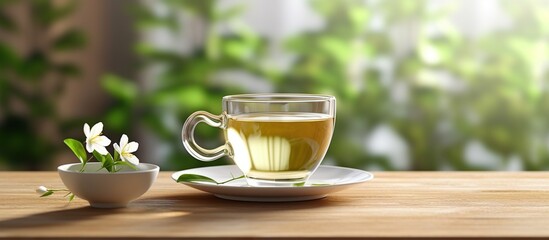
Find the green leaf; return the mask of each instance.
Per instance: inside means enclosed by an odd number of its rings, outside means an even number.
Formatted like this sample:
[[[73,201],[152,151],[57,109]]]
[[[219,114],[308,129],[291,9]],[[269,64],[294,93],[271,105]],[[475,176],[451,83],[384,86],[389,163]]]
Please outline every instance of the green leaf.
[[[14,31],[16,28],[16,26],[14,22],[4,11],[0,11],[0,28],[10,31]]]
[[[16,53],[9,45],[2,43],[0,43],[0,69],[4,69],[3,68],[7,69],[12,68],[17,65],[20,60],[19,59]]]
[[[44,197],[52,195],[54,192],[50,190],[48,190],[48,191],[41,195],[40,197]]]
[[[234,177],[228,180],[222,182],[218,182],[213,179],[202,175],[194,174],[184,174],[179,177],[178,178],[176,182],[207,182],[214,183],[218,185],[227,183],[228,182],[243,178],[244,178],[244,175],[238,177]]]
[[[135,83],[126,79],[121,78],[115,75],[107,74],[102,79],[102,85],[105,90],[118,99],[124,101],[129,102],[133,102],[137,97],[138,93],[138,89]]]
[[[75,195],[71,192],[69,196],[69,202],[73,201],[75,197]]]
[[[305,185],[305,182],[301,182],[299,183],[294,183],[293,186],[296,187],[301,187]]]
[[[229,7],[227,10],[226,10],[219,12],[215,12],[214,15],[214,19],[217,21],[226,21],[236,17],[240,15],[244,12],[245,8],[245,6],[243,5],[237,5]]]
[[[102,155],[96,151],[94,151],[93,154],[96,159],[100,162],[102,163],[102,167],[104,168],[109,172],[113,172],[113,170],[114,162],[111,154],[103,155]]]
[[[228,182],[235,181],[233,180],[241,179],[245,177],[246,176],[242,175],[238,177],[234,177],[228,180],[222,182],[218,182],[218,184],[224,184]]]
[[[35,0],[30,2],[31,4],[31,8],[33,21],[43,26],[48,26],[57,21],[67,16],[72,13],[78,1],[68,1],[70,2],[61,6],[49,0]]]
[[[104,160],[105,160],[103,164],[105,168],[111,172],[113,171],[113,167],[115,166],[115,163],[111,154],[110,153],[106,155],[103,156],[105,157]],[[111,170],[108,169],[110,168]]]
[[[79,30],[73,29],[64,33],[56,39],[55,39],[53,43],[53,47],[54,49],[63,51],[64,50],[71,50],[83,47],[86,43],[86,39],[84,33]]]
[[[63,75],[68,76],[74,77],[75,76],[79,76],[81,73],[80,69],[75,65],[73,64],[67,63],[63,63],[65,64],[60,64],[56,66],[56,71]]]
[[[50,62],[47,56],[41,51],[33,51],[26,57],[20,63],[17,69],[19,75],[27,79],[36,80],[44,76],[48,71],[50,66]]]
[[[104,162],[104,157],[105,159],[104,155],[102,155],[96,151],[92,151],[94,152],[92,153],[96,160],[102,163]]]
[[[192,174],[184,174],[180,176],[179,176],[176,182],[208,182],[212,183],[219,184],[218,182],[213,179],[202,175]]]
[[[138,170],[138,168],[134,165],[126,161],[115,161],[114,164],[117,165],[124,165],[129,167],[133,169],[134,170]]]
[[[68,138],[64,140],[64,142],[73,152],[83,165],[85,165],[88,159],[87,154],[82,143],[74,139]]]
[[[135,4],[130,6],[129,10],[131,14],[135,20],[134,24],[138,29],[143,30],[151,28],[166,28],[173,32],[179,30],[178,28],[179,24],[177,16],[178,15],[171,12],[159,16],[156,14],[149,8],[143,5],[139,4]]]
[[[131,122],[133,108],[129,105],[133,103],[124,104],[120,103],[115,106],[111,107],[105,114],[103,118],[106,125],[110,126],[110,129],[116,131],[123,132],[129,128],[128,123]]]
[[[9,104],[8,100],[10,99],[10,95],[12,88],[12,87],[8,79],[4,77],[0,76],[0,108],[2,108],[7,109]]]
[[[119,155],[118,151],[114,151],[114,159],[113,157],[114,162],[116,162],[120,161],[120,153]]]

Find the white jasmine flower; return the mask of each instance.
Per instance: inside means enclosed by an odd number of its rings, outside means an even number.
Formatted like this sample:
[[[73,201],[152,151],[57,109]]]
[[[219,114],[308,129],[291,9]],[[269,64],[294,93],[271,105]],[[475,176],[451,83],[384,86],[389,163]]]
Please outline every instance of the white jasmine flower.
[[[115,149],[119,154],[122,161],[126,161],[134,165],[138,165],[139,163],[139,159],[132,153],[138,150],[139,144],[135,141],[127,143],[129,142],[128,138],[126,134],[123,134],[120,140],[120,145],[119,145],[115,142],[113,145]]]
[[[49,191],[45,186],[40,186],[36,189],[36,193],[39,193],[37,194],[42,195]]]
[[[94,150],[101,154],[101,155],[105,155],[109,153],[108,152],[105,147],[109,145],[111,142],[111,140],[105,136],[101,136],[103,129],[103,124],[104,123],[100,122],[96,124],[91,128],[91,131],[87,122],[84,126],[84,131],[86,138],[86,149],[89,153],[93,153]]]

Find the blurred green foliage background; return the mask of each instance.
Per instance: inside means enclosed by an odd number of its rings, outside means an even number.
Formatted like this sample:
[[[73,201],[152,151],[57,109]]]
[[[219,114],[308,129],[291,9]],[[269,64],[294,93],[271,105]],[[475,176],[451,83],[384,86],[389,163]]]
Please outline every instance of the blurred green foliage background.
[[[469,35],[456,27],[452,17],[465,1],[399,1],[315,0],[306,2],[322,20],[321,28],[298,33],[276,41],[254,31],[241,17],[247,6],[245,1],[222,7],[217,0],[135,2],[127,9],[133,17],[135,30],[142,35],[163,31],[174,37],[200,40],[184,52],[160,46],[144,36],[132,46],[139,62],[136,70],[142,76],[132,80],[108,72],[98,83],[114,98],[109,108],[94,120],[102,122],[116,133],[140,131],[143,140],[155,152],[149,160],[159,162],[165,170],[177,170],[213,164],[231,163],[227,159],[209,163],[200,162],[189,156],[181,146],[180,129],[183,122],[193,111],[202,110],[220,114],[222,96],[255,91],[242,78],[251,79],[268,91],[330,94],[336,96],[338,105],[336,130],[325,163],[366,169],[399,170],[544,170],[549,168],[549,45],[549,4],[540,0],[496,1],[510,21],[506,26],[484,33]],[[47,161],[57,143],[42,141],[30,126],[43,118],[55,119],[55,110],[47,106],[53,99],[39,88],[45,74],[55,73],[61,88],[65,77],[78,73],[78,67],[67,63],[53,63],[48,60],[48,54],[76,49],[85,42],[85,37],[76,31],[66,33],[54,41],[50,51],[18,56],[7,45],[0,43],[0,150],[0,163],[19,170],[23,161]],[[199,126],[195,134],[202,144],[211,147],[221,144],[221,132],[217,129]],[[70,8],[38,7],[52,10],[51,14],[37,14],[33,21],[46,28],[70,12]],[[34,110],[30,114],[18,115],[11,110],[9,102],[19,97]],[[276,43],[291,58],[285,66],[276,63],[271,56]],[[29,84],[39,93],[26,97],[16,91],[18,84]],[[71,119],[66,122],[55,122],[59,129],[79,128],[83,120]],[[0,26],[4,32],[16,27],[0,13]],[[188,31],[188,19],[200,22],[201,31]],[[48,5],[48,1],[31,1],[37,5]],[[411,32],[404,35],[395,34],[399,29]]]

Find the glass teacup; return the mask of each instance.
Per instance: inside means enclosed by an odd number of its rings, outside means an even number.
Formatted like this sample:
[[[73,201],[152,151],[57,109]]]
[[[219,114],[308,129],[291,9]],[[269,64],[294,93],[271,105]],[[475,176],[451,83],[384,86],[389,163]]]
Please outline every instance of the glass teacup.
[[[290,186],[303,183],[307,180],[320,164],[326,153],[330,143],[335,124],[336,101],[335,97],[326,95],[298,94],[246,94],[226,96],[222,99],[223,112],[220,116],[201,111],[196,112],[189,116],[183,126],[182,135],[183,145],[192,156],[202,161],[211,161],[226,155],[230,157],[244,174],[249,185],[254,186]],[[195,142],[193,133],[196,126],[199,122],[204,122],[211,126],[222,128],[224,132],[225,144],[214,149],[206,149],[201,147]]]

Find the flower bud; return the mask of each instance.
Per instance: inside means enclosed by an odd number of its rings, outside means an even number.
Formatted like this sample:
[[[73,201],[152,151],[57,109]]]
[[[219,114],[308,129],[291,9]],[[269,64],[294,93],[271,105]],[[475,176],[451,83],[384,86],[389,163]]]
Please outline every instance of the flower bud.
[[[40,186],[36,189],[36,193],[39,193],[37,194],[42,195],[49,191],[45,186]]]

